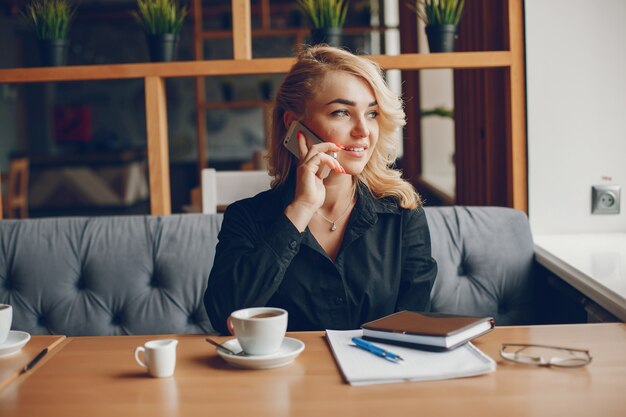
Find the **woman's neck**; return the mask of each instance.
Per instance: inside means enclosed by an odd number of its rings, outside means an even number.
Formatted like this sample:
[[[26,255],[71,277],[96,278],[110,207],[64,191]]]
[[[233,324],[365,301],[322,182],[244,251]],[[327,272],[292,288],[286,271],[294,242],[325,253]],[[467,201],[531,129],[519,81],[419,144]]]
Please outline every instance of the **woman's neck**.
[[[354,181],[353,177],[351,175],[341,174],[335,174],[329,176],[324,182],[326,190],[326,195],[325,200],[321,208],[321,210],[328,213],[332,212],[337,208],[342,209],[345,207],[347,200],[353,197]]]

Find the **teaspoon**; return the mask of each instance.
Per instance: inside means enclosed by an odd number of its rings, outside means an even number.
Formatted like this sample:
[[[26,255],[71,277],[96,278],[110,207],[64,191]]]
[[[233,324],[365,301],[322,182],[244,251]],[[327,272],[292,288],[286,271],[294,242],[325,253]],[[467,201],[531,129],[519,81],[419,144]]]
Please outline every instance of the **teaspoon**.
[[[210,338],[206,338],[205,340],[209,343],[217,347],[222,349],[230,354],[240,356],[245,355],[243,351],[237,353],[221,344],[218,342]]]

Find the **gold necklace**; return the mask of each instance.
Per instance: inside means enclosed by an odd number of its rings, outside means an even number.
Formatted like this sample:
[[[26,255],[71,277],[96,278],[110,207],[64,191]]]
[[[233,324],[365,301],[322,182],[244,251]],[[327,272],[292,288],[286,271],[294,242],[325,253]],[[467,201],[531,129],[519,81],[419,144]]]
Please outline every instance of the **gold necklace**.
[[[333,221],[327,218],[323,215],[317,211],[315,213],[328,222],[332,224],[331,225],[330,231],[333,232],[337,230],[337,228],[336,223],[344,217],[348,211],[352,204],[356,191],[356,186],[354,186],[351,198],[349,200],[348,204],[340,216]]]

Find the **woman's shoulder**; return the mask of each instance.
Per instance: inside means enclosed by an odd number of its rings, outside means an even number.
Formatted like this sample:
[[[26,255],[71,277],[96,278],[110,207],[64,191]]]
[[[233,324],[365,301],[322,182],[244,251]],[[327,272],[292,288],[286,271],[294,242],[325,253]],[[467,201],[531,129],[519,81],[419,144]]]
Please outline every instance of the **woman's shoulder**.
[[[280,187],[279,187],[261,192],[253,196],[239,200],[228,205],[226,209],[225,216],[231,215],[237,213],[245,213],[253,218],[262,220],[268,218],[270,218],[276,214],[282,212],[280,205],[283,200],[284,190]]]

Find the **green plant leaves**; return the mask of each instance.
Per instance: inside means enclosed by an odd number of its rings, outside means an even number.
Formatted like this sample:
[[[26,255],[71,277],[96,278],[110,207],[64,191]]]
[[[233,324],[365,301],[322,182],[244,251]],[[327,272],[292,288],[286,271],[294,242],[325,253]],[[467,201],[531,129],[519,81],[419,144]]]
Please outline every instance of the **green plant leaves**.
[[[63,39],[67,38],[71,22],[75,12],[75,9],[68,0],[33,0],[21,14],[29,22],[39,39]]]
[[[179,34],[188,11],[186,7],[180,7],[178,0],[137,0],[138,11],[131,12],[136,21],[143,27],[145,32],[152,35],[157,34]]]
[[[308,16],[314,28],[318,29],[327,28],[342,28],[345,23],[348,7],[346,0],[297,0],[298,4],[303,12]]]
[[[439,25],[458,25],[460,21],[463,12],[465,0],[407,0],[407,4],[410,9],[417,13],[418,17],[428,26]]]

